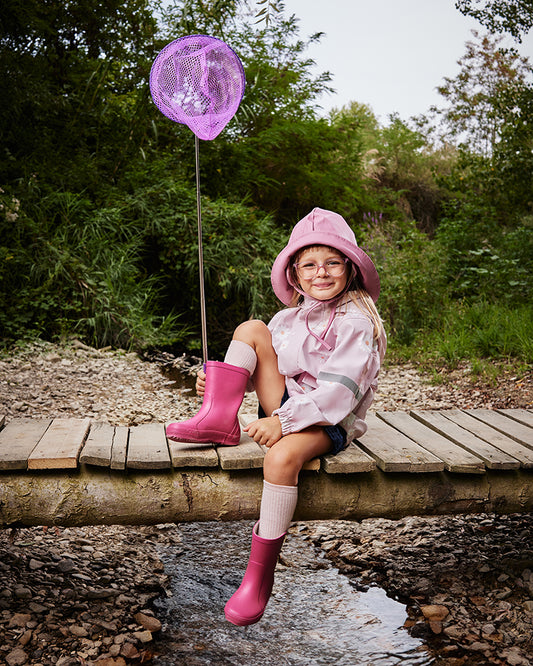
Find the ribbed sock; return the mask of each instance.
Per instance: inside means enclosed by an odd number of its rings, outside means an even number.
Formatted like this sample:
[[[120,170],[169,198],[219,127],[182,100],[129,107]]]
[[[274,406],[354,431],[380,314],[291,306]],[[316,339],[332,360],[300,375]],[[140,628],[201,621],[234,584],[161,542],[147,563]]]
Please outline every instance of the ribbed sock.
[[[298,486],[284,486],[271,484],[264,480],[263,486],[258,533],[259,536],[267,539],[276,539],[287,531],[292,519],[296,506],[298,498]]]
[[[243,368],[249,371],[250,375],[253,375],[257,361],[257,357],[255,351],[251,346],[244,342],[236,340],[232,340],[229,345],[224,360],[225,363]]]

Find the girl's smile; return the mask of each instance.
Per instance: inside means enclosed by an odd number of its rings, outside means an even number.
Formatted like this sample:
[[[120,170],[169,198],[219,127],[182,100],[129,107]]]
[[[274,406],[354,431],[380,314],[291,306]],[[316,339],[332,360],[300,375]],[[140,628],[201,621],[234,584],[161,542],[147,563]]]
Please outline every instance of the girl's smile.
[[[324,246],[317,246],[305,249],[298,258],[297,265],[297,273],[302,291],[316,300],[329,300],[340,294],[346,286],[348,272],[344,256],[334,249]],[[317,267],[316,274],[311,278],[307,277],[310,272],[308,268],[313,264]],[[336,274],[344,268],[341,275]]]

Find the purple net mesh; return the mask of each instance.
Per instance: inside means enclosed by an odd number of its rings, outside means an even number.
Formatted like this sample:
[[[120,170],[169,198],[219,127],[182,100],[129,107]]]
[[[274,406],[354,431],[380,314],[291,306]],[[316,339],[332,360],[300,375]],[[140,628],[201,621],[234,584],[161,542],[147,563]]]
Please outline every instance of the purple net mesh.
[[[244,92],[245,82],[244,70],[239,59],[232,49],[219,39],[204,35],[193,35],[176,39],[163,48],[156,58],[152,66],[150,76],[150,87],[152,98],[161,112],[173,121],[187,125],[199,139],[212,140],[221,132],[237,111]]]

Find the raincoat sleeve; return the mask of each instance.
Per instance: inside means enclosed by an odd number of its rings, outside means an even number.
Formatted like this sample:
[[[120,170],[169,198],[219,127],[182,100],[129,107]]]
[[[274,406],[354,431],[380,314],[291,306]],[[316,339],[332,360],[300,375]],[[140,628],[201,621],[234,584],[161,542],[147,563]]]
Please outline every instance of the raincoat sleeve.
[[[335,347],[329,356],[321,365],[316,378],[316,388],[306,389],[289,379],[287,385],[290,397],[281,407],[273,412],[279,416],[283,435],[299,431],[309,426],[319,424],[336,425],[355,409],[377,376],[380,365],[380,354],[377,345],[373,339],[373,324],[369,319],[347,317],[338,327]]]

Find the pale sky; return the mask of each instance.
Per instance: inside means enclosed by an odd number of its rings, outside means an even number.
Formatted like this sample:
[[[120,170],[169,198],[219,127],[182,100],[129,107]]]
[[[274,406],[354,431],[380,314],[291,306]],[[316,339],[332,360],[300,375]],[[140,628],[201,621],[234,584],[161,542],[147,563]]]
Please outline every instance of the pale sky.
[[[306,54],[317,62],[317,72],[330,71],[333,76],[332,86],[337,92],[319,99],[325,113],[334,107],[338,108],[352,101],[368,104],[382,124],[387,124],[389,114],[396,112],[404,119],[427,112],[432,104],[443,106],[445,101],[436,91],[436,87],[442,84],[444,77],[454,78],[460,70],[456,61],[466,53],[465,43],[473,38],[470,30],[477,29],[482,35],[486,30],[476,21],[463,15],[456,9],[454,0],[285,0],[286,15],[295,14],[300,20],[300,36],[303,38],[320,31],[325,33],[320,42],[309,48]],[[502,45],[515,47],[533,63],[533,30],[518,44],[508,35]]]

